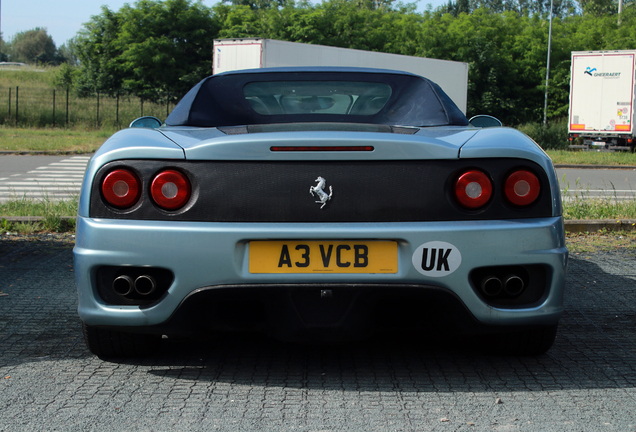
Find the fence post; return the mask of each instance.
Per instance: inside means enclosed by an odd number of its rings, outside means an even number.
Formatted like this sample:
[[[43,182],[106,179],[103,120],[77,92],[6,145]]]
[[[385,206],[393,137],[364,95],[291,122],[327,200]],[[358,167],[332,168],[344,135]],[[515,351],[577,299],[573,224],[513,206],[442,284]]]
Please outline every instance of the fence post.
[[[66,127],[68,127],[69,117],[69,87],[67,87],[66,90],[66,124],[65,122]]]
[[[141,102],[141,116],[139,117],[143,117],[144,116],[143,112],[143,108],[144,102],[143,98],[140,98]]]
[[[13,88],[9,87],[9,110],[8,114],[9,120],[11,117],[11,101],[12,97],[11,93],[12,89]]]
[[[116,123],[118,129],[119,127],[119,104],[120,96],[118,91],[116,101]]]
[[[53,89],[53,127],[57,126],[56,125],[56,104],[56,91],[57,90]]]
[[[19,86],[16,86],[16,126],[18,125],[19,117]]]
[[[100,94],[101,93],[97,92],[97,114],[96,127],[99,127],[99,98]]]

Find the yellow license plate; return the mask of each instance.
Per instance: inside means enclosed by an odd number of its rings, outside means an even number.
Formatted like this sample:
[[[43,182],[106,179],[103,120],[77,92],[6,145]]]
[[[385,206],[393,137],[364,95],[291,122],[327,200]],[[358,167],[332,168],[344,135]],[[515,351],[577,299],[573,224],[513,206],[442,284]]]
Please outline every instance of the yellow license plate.
[[[397,243],[393,241],[250,241],[249,246],[249,273],[397,273]]]

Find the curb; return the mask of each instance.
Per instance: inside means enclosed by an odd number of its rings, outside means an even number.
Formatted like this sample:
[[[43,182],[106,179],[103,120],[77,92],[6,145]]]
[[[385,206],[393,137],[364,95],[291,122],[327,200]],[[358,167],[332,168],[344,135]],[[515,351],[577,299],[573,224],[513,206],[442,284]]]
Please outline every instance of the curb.
[[[636,170],[636,166],[630,165],[602,165],[580,164],[554,164],[554,168],[561,169],[565,168],[570,169],[605,169],[626,170]]]
[[[613,219],[609,220],[605,219],[606,220],[568,220],[564,221],[565,229],[567,232],[574,233],[585,233],[587,232],[592,233],[604,230],[611,231],[636,231],[636,220],[626,219]]]
[[[564,223],[566,231],[570,233],[592,233],[604,230],[611,231],[636,231],[636,219],[605,219],[601,220],[565,220]],[[26,222],[33,223],[42,221],[46,218],[35,216],[0,216],[0,220],[5,220],[9,222],[13,222],[24,223]],[[76,219],[74,216],[60,216],[61,221],[68,221]]]

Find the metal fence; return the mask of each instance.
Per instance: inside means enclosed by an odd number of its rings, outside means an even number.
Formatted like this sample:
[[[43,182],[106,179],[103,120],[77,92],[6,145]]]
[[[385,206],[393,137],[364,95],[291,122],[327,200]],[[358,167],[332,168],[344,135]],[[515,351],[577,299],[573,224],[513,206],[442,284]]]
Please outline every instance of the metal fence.
[[[0,124],[23,127],[65,127],[83,125],[90,127],[100,127],[105,125],[119,128],[127,125],[135,118],[146,115],[151,115],[164,120],[169,113],[172,104],[168,103],[161,104],[149,102],[139,98],[117,95],[113,97],[97,94],[91,97],[78,97],[72,91],[55,89],[46,89],[15,86],[16,87],[0,87]]]

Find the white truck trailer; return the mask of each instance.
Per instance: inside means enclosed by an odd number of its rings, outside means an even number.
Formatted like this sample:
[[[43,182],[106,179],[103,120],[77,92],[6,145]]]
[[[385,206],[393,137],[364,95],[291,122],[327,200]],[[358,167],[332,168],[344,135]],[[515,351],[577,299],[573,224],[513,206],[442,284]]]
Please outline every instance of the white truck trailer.
[[[423,76],[438,84],[464,113],[466,113],[467,103],[468,63],[459,62],[351,49],[256,38],[244,39],[218,39],[214,41],[213,74],[229,71],[245,69],[299,66],[328,66],[365,67],[406,71]]]
[[[635,68],[636,50],[623,50],[621,51],[602,51],[572,52],[569,115],[569,133],[570,148],[596,148],[612,150],[634,150],[634,122]]]

